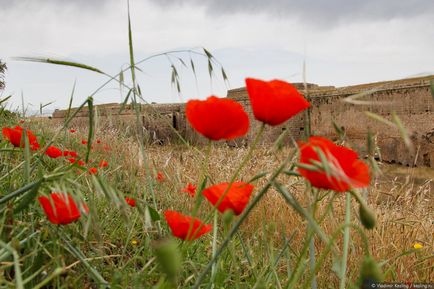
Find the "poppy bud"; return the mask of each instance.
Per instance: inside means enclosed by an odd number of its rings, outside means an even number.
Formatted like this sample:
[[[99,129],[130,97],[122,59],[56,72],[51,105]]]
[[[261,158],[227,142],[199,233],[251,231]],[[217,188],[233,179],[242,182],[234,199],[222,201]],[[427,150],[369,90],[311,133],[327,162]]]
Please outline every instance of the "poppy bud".
[[[154,246],[154,252],[161,269],[167,276],[167,279],[173,284],[175,284],[177,276],[181,268],[181,256],[177,244],[174,240],[166,240],[158,242]]]
[[[383,278],[383,274],[380,267],[376,261],[370,256],[365,256],[365,257],[362,263],[360,273],[360,277],[359,281],[361,286],[360,288],[373,288],[368,285],[375,283],[382,282]]]
[[[364,204],[360,204],[359,209],[359,213],[361,222],[366,229],[370,230],[374,228],[376,223],[376,217],[374,212]]]

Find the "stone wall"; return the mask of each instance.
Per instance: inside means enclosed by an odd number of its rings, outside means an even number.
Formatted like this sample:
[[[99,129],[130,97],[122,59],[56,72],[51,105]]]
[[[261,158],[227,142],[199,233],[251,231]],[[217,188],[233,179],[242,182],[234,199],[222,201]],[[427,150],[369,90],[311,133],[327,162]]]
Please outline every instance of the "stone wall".
[[[434,76],[368,84],[337,88],[332,86],[322,87],[308,83],[306,95],[312,104],[311,115],[311,126],[313,134],[327,137],[336,140],[338,136],[333,125],[333,121],[345,132],[347,143],[359,152],[362,156],[366,155],[366,146],[368,129],[374,134],[383,160],[389,162],[410,166],[427,166],[434,167],[434,127],[433,98],[430,83],[434,80]],[[178,134],[193,143],[204,143],[206,140],[194,131],[188,124],[185,117],[185,104],[152,104],[141,106],[139,114],[142,119],[150,141],[162,144],[180,140]],[[305,128],[305,114],[301,113],[280,126],[266,128],[263,143],[274,143],[284,131],[287,135],[283,142],[290,143],[303,137]],[[121,125],[136,123],[135,111],[130,105],[126,106],[123,111],[119,114],[119,104],[97,105],[97,114],[100,119],[106,117],[112,121],[115,120]],[[236,100],[244,106],[251,120],[251,128],[247,136],[227,143],[234,146],[246,145],[251,141],[260,124],[254,120],[245,87],[228,91],[228,97]],[[389,126],[366,116],[365,111],[375,113],[391,121],[393,111],[397,114],[413,141],[414,149],[412,153],[405,146],[398,129]],[[53,115],[53,119],[63,119],[66,111],[56,111]],[[76,121],[87,117],[88,113],[85,109],[77,115]],[[304,84],[296,84],[300,91],[304,91]]]

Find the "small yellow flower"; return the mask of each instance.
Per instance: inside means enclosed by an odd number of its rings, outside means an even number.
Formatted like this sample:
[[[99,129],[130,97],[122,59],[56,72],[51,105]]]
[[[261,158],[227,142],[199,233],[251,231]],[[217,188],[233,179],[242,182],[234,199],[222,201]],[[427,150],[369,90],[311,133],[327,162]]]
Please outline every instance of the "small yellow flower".
[[[413,245],[414,249],[422,249],[423,247],[424,246],[420,243],[416,243]]]
[[[134,239],[132,240],[131,241],[131,245],[135,246],[136,245],[138,244],[138,241]]]

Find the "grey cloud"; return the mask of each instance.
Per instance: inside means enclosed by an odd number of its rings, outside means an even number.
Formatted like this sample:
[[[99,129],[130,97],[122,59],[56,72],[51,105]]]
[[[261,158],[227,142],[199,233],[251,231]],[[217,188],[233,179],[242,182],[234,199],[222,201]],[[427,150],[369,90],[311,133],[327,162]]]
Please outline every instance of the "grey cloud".
[[[18,6],[21,8],[26,8],[34,10],[35,9],[43,9],[48,6],[65,7],[71,8],[79,10],[98,9],[105,8],[111,0],[0,0],[0,11],[5,10],[12,9]]]
[[[262,0],[149,0],[159,5],[166,7],[180,5],[191,5],[204,6],[209,14],[254,13],[263,13],[273,17],[285,18],[292,17],[307,23],[323,25],[324,24],[336,24],[342,22],[356,21],[387,20],[398,18],[409,18],[424,15],[434,15],[434,0],[407,0],[403,1],[397,0],[270,0],[266,1]]]
[[[238,13],[255,14],[264,14],[270,17],[287,18],[291,17],[308,24],[319,25],[332,25],[342,23],[347,23],[353,21],[370,21],[374,20],[385,21],[397,18],[409,18],[426,15],[434,16],[434,0],[267,0],[147,0],[130,0],[131,5],[133,10],[135,3],[141,2],[149,2],[154,4],[163,8],[175,8],[183,5],[199,7],[204,7],[209,15],[216,16]],[[29,7],[29,9],[42,9],[46,5],[50,6],[54,5],[60,8],[66,7],[84,11],[88,10],[93,11],[97,11],[105,8],[108,3],[120,0],[0,0],[0,9],[6,10],[14,6]]]

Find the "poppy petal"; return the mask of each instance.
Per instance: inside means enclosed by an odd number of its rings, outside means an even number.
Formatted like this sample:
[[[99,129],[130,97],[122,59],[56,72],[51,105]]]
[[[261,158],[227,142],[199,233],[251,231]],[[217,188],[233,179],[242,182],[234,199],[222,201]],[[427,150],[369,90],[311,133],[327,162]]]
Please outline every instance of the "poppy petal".
[[[194,129],[207,138],[215,141],[223,139],[228,140],[234,139],[245,135],[249,128],[249,119],[242,105],[231,99],[221,98],[211,96],[204,100],[191,100],[187,102],[186,109],[186,115],[190,124]]]
[[[251,78],[247,78],[245,81],[247,90],[254,115],[256,119],[272,126],[281,124],[310,106],[309,102],[300,94],[294,86],[286,82],[279,80],[274,80],[269,82]]]

